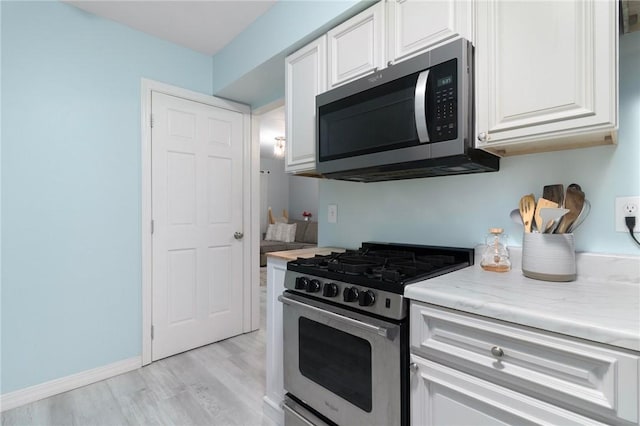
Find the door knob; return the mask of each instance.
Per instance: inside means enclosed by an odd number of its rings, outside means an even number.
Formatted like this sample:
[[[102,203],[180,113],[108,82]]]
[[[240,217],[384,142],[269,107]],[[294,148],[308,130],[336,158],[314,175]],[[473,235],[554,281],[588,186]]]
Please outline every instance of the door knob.
[[[485,142],[487,139],[487,134],[484,132],[478,134],[478,140],[482,142]]]
[[[241,232],[235,232],[234,234],[234,238],[237,240],[239,240],[243,238],[243,233]]]

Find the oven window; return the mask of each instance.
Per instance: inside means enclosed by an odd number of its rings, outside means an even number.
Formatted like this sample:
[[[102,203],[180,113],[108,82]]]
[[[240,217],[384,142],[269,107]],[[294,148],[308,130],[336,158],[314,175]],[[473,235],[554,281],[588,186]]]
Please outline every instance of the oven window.
[[[300,316],[299,321],[299,369],[304,376],[365,411],[370,413],[372,409],[372,352],[370,343],[364,339]]]

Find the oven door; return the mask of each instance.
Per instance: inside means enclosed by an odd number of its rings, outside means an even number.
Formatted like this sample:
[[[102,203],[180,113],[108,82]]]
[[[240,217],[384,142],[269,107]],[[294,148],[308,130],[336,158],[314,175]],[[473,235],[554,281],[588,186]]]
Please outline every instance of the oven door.
[[[344,310],[318,301],[285,292],[279,299],[283,304],[284,386],[287,391],[338,425],[400,425],[402,420],[401,341],[403,333],[400,325]]]

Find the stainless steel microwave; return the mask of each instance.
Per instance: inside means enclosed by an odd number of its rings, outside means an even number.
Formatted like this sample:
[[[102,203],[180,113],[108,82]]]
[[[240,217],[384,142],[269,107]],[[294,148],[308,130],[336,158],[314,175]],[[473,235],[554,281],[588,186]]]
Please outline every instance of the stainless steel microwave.
[[[316,96],[316,170],[325,177],[337,179],[367,182],[495,171],[499,170],[499,158],[487,152],[473,148],[474,117],[473,100],[473,46],[466,39],[457,39],[415,57]]]

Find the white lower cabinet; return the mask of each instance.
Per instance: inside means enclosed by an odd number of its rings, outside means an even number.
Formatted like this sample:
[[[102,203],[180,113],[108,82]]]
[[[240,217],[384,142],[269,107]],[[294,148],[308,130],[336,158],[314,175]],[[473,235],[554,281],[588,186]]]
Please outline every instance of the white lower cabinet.
[[[600,425],[604,424],[532,398],[426,359],[412,355],[411,400],[411,424],[415,426],[496,425],[536,425],[540,424],[559,425]]]
[[[277,298],[284,292],[284,283],[287,264],[287,260],[268,256],[267,263],[266,332],[266,385],[263,412],[278,425],[284,425],[284,414],[281,407],[284,397],[283,374],[283,343],[282,318],[283,312],[282,305]]]
[[[596,424],[639,425],[639,388],[640,354],[539,330],[507,323],[419,302],[412,302],[410,314],[410,339],[412,359],[411,396],[413,425],[497,424]]]

